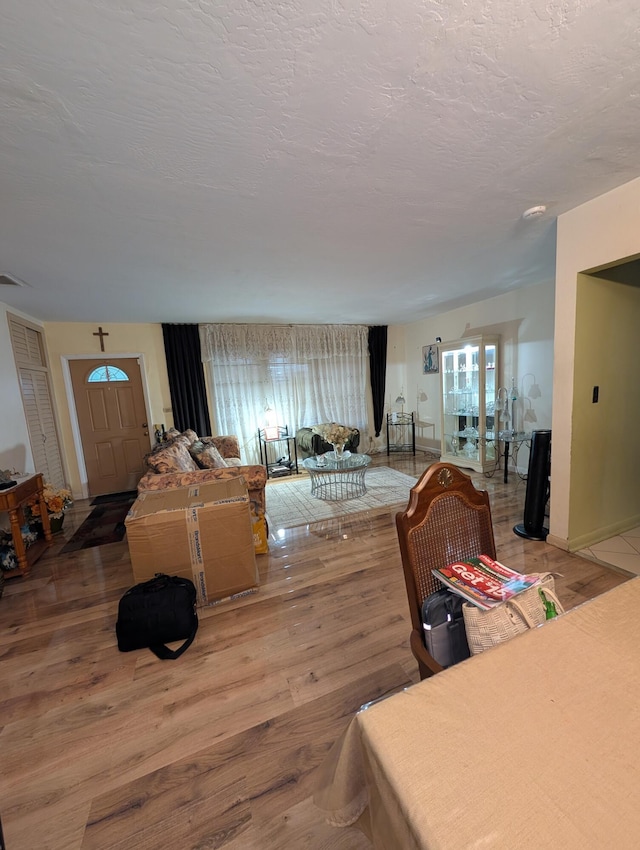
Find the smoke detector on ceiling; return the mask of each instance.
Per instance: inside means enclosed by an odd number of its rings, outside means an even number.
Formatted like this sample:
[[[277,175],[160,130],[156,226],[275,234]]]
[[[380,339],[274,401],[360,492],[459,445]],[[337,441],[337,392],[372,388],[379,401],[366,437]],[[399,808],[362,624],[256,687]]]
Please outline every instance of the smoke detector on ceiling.
[[[523,212],[522,217],[524,220],[528,220],[538,218],[542,216],[546,213],[546,205],[538,205],[530,208]]]

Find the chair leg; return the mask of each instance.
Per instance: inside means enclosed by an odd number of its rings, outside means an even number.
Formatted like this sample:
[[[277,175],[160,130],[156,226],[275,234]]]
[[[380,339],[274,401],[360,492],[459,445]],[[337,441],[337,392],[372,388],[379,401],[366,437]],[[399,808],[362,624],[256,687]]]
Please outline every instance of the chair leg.
[[[420,659],[417,659],[420,679],[421,681],[425,679],[429,678],[435,675],[435,671],[426,666]]]

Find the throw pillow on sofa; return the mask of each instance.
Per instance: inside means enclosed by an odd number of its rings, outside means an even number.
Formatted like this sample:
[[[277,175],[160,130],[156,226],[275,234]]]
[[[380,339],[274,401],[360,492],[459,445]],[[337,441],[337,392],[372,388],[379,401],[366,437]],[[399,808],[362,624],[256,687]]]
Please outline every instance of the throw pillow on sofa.
[[[189,449],[182,440],[177,439],[170,443],[162,446],[150,453],[146,458],[147,465],[156,473],[160,474],[165,473],[196,471],[198,467],[196,463],[189,453]]]
[[[224,459],[228,462],[230,458],[234,458],[240,459],[240,451],[237,437],[229,435],[214,437],[202,437],[201,440],[206,445],[215,445]]]
[[[205,469],[226,468],[228,464],[214,445],[206,444],[202,440],[197,440],[190,446],[189,451],[192,457],[200,468]]]
[[[189,445],[198,440],[199,438],[195,431],[188,429],[182,432],[171,426],[165,433],[165,442],[171,442],[178,438],[180,438]]]

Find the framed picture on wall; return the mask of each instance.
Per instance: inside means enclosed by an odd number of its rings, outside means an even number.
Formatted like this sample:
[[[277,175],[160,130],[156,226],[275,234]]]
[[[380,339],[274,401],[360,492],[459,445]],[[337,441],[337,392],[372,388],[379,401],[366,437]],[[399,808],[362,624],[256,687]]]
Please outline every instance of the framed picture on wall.
[[[439,354],[437,345],[427,345],[422,348],[423,360],[423,374],[439,373]]]

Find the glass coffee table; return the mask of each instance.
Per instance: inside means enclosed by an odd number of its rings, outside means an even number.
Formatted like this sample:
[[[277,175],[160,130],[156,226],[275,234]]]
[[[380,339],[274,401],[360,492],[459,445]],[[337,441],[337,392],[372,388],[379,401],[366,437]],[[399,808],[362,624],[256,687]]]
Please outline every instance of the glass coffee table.
[[[352,454],[346,451],[340,459],[336,459],[334,452],[330,451],[325,454],[308,458],[302,461],[302,465],[309,473],[311,481],[311,494],[317,498],[330,501],[352,499],[364,495],[366,491],[365,476],[366,471],[371,462],[370,456],[363,454]]]

